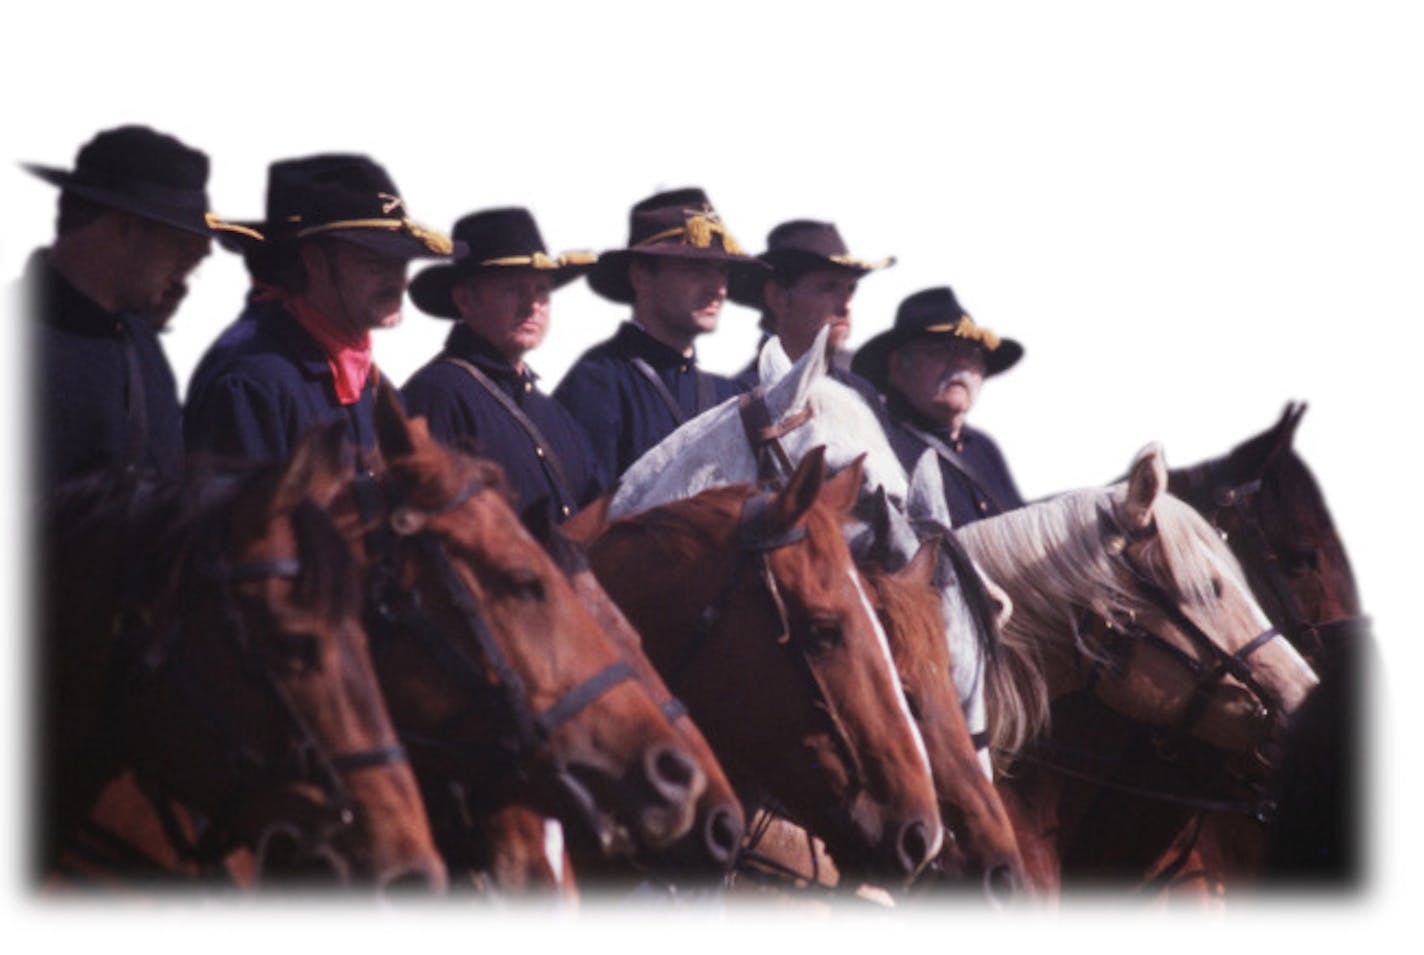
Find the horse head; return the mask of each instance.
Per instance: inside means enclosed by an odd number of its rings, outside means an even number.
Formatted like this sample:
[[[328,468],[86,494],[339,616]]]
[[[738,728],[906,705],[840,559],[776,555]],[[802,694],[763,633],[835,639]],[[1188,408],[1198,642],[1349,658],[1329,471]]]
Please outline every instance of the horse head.
[[[110,567],[97,597],[111,618],[77,622],[67,603],[51,593],[46,622],[73,641],[78,625],[95,629],[110,643],[100,734],[119,747],[161,819],[195,811],[204,821],[192,844],[178,845],[180,857],[210,867],[237,848],[252,849],[261,880],[339,876],[344,881],[444,886],[446,872],[433,843],[419,792],[389,717],[370,661],[361,617],[356,563],[328,518],[308,497],[312,479],[339,451],[338,427],[306,435],[285,464],[223,477],[195,475],[183,486],[155,489],[151,500],[123,502],[108,523],[78,539],[55,540],[56,556],[69,560],[76,547]],[[169,840],[182,842],[177,826],[169,826]],[[93,608],[92,595],[78,607],[82,614]],[[164,568],[146,582],[142,579],[152,567]]]
[[[509,503],[502,473],[494,463],[444,446],[430,436],[423,419],[406,418],[392,389],[378,394],[376,419],[381,471],[352,481],[348,470],[329,505],[348,540],[364,555],[379,674],[395,719],[427,791],[438,790],[441,831],[461,837],[465,819],[519,801],[569,824],[571,838],[586,838],[602,851],[631,851],[632,846],[663,847],[688,831],[706,776],[641,685],[624,656],[584,607],[561,570],[523,526]]]
[[[1011,894],[1026,882],[1012,824],[1001,800],[982,767],[951,677],[953,666],[942,618],[941,588],[937,584],[941,542],[936,536],[926,539],[909,563],[897,572],[871,571],[866,573],[910,709],[926,743],[947,838],[935,868],[943,876],[954,880],[980,878],[991,897]]]
[[[1241,564],[1255,595],[1282,632],[1313,664],[1329,669],[1340,645],[1361,632],[1366,624],[1348,557],[1316,480],[1291,445],[1306,405],[1288,404],[1276,425],[1243,442],[1225,456],[1171,472],[1168,487],[1216,526]]]
[[[969,550],[1014,597],[1015,611],[1004,634],[1012,671],[1026,679],[1039,702],[1029,708],[1042,713],[1047,699],[1085,687],[1113,708],[1141,722],[1177,728],[1226,749],[1267,754],[1288,718],[1317,682],[1309,666],[1272,627],[1251,594],[1236,560],[1203,518],[1166,491],[1167,473],[1160,449],[1153,444],[1138,454],[1125,481],[1109,488],[1074,492],[962,528],[958,534]],[[1032,732],[1031,728],[1011,739],[1010,751]]]
[[[942,836],[923,740],[910,717],[884,635],[855,570],[841,530],[862,479],[857,465],[826,481],[822,449],[807,453],[781,492],[762,492],[746,484],[707,490],[691,498],[614,521],[588,549],[598,579],[643,636],[648,654],[670,687],[685,702],[741,793],[764,792],[824,841],[842,871],[867,872],[897,881],[912,877],[940,848]]]

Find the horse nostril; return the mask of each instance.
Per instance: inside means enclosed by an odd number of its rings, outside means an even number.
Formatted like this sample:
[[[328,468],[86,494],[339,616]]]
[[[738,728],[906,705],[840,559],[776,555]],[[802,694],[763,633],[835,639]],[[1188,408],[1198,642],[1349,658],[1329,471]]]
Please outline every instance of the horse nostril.
[[[1017,893],[1019,886],[1012,869],[1008,864],[1001,862],[990,866],[984,873],[983,884],[985,895],[990,901],[999,904],[1004,904],[1012,900]]]
[[[701,777],[701,771],[691,759],[680,750],[669,746],[656,746],[649,749],[645,757],[645,768],[648,780],[656,791],[670,801],[677,802],[687,799]]]
[[[733,860],[740,845],[743,833],[743,827],[739,821],[737,815],[724,805],[713,810],[709,815],[704,831],[704,843],[709,855],[714,862],[721,865],[729,865]]]
[[[446,876],[442,865],[420,865],[412,867],[396,870],[383,876],[379,881],[378,887],[381,893],[388,896],[436,892],[443,892],[446,887]]]
[[[922,820],[914,820],[901,829],[897,843],[897,859],[905,875],[913,875],[928,861],[931,849],[929,828]]]

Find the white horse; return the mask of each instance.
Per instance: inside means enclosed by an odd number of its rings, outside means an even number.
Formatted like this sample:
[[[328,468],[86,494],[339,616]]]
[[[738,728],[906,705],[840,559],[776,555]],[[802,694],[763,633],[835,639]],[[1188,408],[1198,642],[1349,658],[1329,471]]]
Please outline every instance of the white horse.
[[[825,445],[827,467],[838,472],[864,453],[863,486],[883,487],[893,503],[902,504],[907,492],[905,473],[873,413],[855,391],[827,376],[826,329],[822,329],[810,350],[793,365],[775,337],[769,339],[759,355],[758,367],[771,422],[784,423],[810,408],[811,418],[787,432],[780,440],[794,466],[813,447]],[[733,397],[683,424],[631,465],[619,481],[608,511],[613,519],[696,494],[705,489],[739,483],[756,483],[759,470],[738,410],[738,399]]]
[[[856,509],[864,524],[846,529],[853,553],[860,557],[877,544],[888,570],[895,571],[912,559],[923,537],[939,533],[944,540],[936,583],[941,589],[941,610],[950,644],[956,686],[971,734],[979,741],[986,739],[987,720],[984,696],[984,665],[993,636],[985,633],[984,616],[964,596],[966,589],[984,585],[1003,608],[1010,606],[1007,596],[984,579],[961,586],[959,573],[968,573],[966,562],[949,553],[955,546],[948,540],[950,521],[939,468],[928,451],[915,470],[914,490],[874,413],[857,392],[827,376],[826,340],[830,329],[823,328],[809,351],[793,364],[775,336],[767,340],[758,358],[758,372],[772,424],[785,424],[810,408],[811,417],[787,432],[780,440],[793,466],[813,447],[824,446],[827,466],[839,470],[863,455],[861,505]],[[709,487],[758,481],[758,461],[742,422],[737,399],[731,399],[689,421],[643,455],[624,474],[610,504],[609,517],[618,517],[690,496]],[[889,504],[872,533],[871,509],[877,494]],[[987,746],[980,746],[980,761],[988,774],[990,764]],[[912,499],[915,503],[911,513],[904,509]]]

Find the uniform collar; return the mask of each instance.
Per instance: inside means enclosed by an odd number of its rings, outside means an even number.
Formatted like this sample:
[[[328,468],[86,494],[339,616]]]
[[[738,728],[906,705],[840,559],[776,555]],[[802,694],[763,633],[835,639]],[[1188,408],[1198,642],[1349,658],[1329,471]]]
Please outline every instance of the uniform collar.
[[[939,438],[957,451],[962,451],[965,445],[972,443],[975,432],[967,423],[962,426],[959,437],[955,439],[951,438],[947,428],[926,418],[917,411],[894,390],[890,390],[886,396],[886,406],[892,418],[899,420]]]
[[[666,368],[684,365],[692,366],[696,364],[695,348],[692,356],[685,356],[679,351],[659,341],[642,328],[630,320],[621,325],[615,338],[615,345],[629,355],[642,358],[655,368]]]
[[[448,355],[470,361],[492,378],[507,385],[516,392],[530,390],[539,377],[525,361],[523,372],[514,367],[495,346],[462,323],[457,323],[446,338],[445,350]]]
[[[66,332],[95,337],[112,337],[118,333],[122,321],[119,315],[108,311],[78,290],[48,264],[47,249],[40,249],[33,253],[26,266],[25,279],[29,294],[33,295],[35,306],[32,310],[39,321]]]

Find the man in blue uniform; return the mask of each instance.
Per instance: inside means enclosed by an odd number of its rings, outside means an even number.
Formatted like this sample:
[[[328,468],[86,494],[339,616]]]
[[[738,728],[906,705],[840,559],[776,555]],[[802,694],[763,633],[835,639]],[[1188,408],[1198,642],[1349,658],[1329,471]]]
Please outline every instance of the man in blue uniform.
[[[583,275],[597,258],[591,254],[571,253],[552,258],[531,214],[521,207],[479,211],[456,222],[452,234],[467,250],[455,263],[431,265],[414,277],[409,290],[412,301],[429,315],[457,320],[441,353],[412,377],[402,390],[407,411],[427,418],[432,435],[454,445],[467,440],[476,452],[501,464],[521,508],[546,499],[561,522],[601,493],[605,482],[597,472],[586,434],[563,406],[540,391],[524,356],[542,343],[549,329],[551,292]]]
[[[950,287],[935,287],[915,293],[901,302],[892,328],[866,342],[853,359],[852,368],[883,391],[893,425],[888,435],[906,470],[912,468],[927,447],[934,450],[940,462],[949,508],[955,527],[1022,506],[1023,501],[998,446],[986,433],[967,426],[966,419],[986,378],[1006,371],[1024,355],[1022,345],[976,325],[957,301]]]
[[[587,431],[600,471],[614,480],[635,460],[687,420],[739,393],[732,380],[698,369],[693,345],[697,337],[715,331],[731,275],[765,268],[736,244],[701,189],[687,188],[654,195],[633,206],[628,247],[604,253],[588,276],[589,285],[604,298],[632,305],[632,317],[610,339],[588,350],[570,369],[553,394]]]
[[[185,297],[187,276],[209,251],[214,227],[222,225],[207,211],[208,156],[171,137],[142,126],[125,126],[100,132],[79,150],[73,171],[33,165],[24,168],[60,188],[57,234],[50,248],[36,251],[28,263],[24,279],[38,358],[32,385],[35,402],[34,433],[38,458],[34,490],[42,497],[67,480],[101,469],[148,470],[167,479],[181,474],[184,452],[179,401],[175,379],[157,336]]]
[[[871,262],[851,256],[834,223],[806,220],[794,220],[779,224],[767,235],[767,250],[757,257],[770,271],[732,283],[728,296],[735,302],[761,311],[760,326],[764,333],[761,344],[774,334],[793,363],[807,352],[823,325],[831,326],[828,342],[831,378],[856,390],[886,425],[878,394],[870,383],[838,362],[851,331],[851,302],[861,277],[895,264],[893,256]],[[747,391],[759,384],[756,358],[734,379]]]
[[[379,373],[372,361],[370,330],[399,323],[409,259],[451,255],[451,241],[410,221],[390,175],[370,158],[359,155],[321,155],[275,162],[269,168],[266,221],[245,224],[251,231],[225,243],[243,252],[254,283],[244,311],[207,351],[190,382],[183,429],[190,450],[251,462],[286,459],[303,432],[332,417],[345,417],[360,473],[368,468],[365,451],[374,447],[374,395]]]

